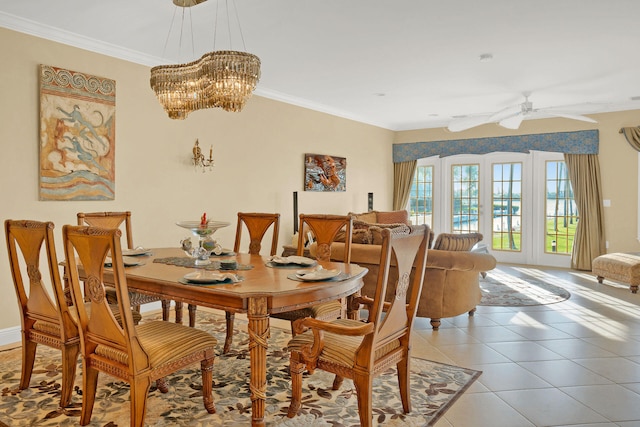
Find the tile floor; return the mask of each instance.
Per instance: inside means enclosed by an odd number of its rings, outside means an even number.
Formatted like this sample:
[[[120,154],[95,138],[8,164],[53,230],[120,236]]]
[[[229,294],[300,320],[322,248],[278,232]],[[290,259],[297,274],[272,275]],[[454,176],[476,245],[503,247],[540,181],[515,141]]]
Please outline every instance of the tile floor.
[[[563,287],[571,293],[570,299],[556,304],[524,307],[493,307],[479,306],[474,317],[463,315],[443,320],[439,331],[432,331],[428,318],[418,318],[415,323],[413,356],[483,371],[482,375],[453,405],[434,427],[640,427],[640,293],[633,295],[625,285],[609,281],[600,286],[591,273],[571,270],[500,264],[498,268],[502,271],[522,278],[531,277]],[[289,329],[289,322],[271,319],[273,325]]]
[[[640,294],[632,294],[626,285],[608,281],[601,286],[590,273],[571,270],[500,264],[499,270],[522,278],[531,277],[563,287],[571,293],[570,299],[556,304],[524,307],[493,307],[479,306],[474,317],[463,315],[443,320],[439,331],[432,331],[428,319],[420,318],[416,321],[413,352],[415,356],[483,371],[482,375],[437,423],[435,427],[518,427],[547,426],[640,427]]]

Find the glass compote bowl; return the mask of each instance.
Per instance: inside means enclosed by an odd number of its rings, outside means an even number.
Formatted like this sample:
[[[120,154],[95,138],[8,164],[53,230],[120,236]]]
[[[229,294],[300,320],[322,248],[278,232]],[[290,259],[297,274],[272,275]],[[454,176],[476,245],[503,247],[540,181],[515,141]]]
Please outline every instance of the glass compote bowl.
[[[176,223],[179,226],[190,230],[193,234],[199,238],[198,245],[194,247],[190,238],[185,239],[181,241],[182,249],[191,257],[195,259],[195,266],[201,266],[211,264],[209,257],[211,253],[218,245],[212,236],[216,230],[230,225],[230,222],[216,221],[209,221],[204,225],[199,221],[181,221]]]

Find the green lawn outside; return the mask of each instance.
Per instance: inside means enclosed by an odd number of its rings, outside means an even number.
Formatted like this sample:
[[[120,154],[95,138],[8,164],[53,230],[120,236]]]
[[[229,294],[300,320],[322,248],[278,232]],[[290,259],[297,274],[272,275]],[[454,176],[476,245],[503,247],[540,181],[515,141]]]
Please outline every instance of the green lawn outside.
[[[574,238],[578,220],[578,217],[567,217],[567,227],[564,226],[564,218],[558,218],[557,230],[554,228],[554,219],[547,219],[547,231],[545,241],[545,252],[553,253],[553,240],[556,241],[556,252],[561,253],[571,253]]]
[[[562,253],[566,254],[571,253],[578,218],[574,217],[572,225],[567,219],[568,226],[564,228],[564,218],[558,218],[558,227],[556,231],[553,218],[547,221],[547,225],[545,239],[545,252],[550,253]],[[521,236],[518,232],[513,234],[513,239],[516,249],[510,249],[508,233],[494,233],[492,240],[492,250],[514,250],[519,251],[521,248]],[[553,241],[556,240],[556,250],[553,252]]]

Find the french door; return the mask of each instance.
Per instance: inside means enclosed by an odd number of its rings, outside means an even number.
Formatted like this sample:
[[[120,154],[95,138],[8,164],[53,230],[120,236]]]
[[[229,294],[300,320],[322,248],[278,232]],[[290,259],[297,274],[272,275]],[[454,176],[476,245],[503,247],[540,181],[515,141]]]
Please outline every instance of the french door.
[[[567,222],[569,207],[575,206],[566,197],[568,183],[562,154],[542,152],[525,153],[495,153],[483,155],[461,155],[442,158],[421,159],[418,166],[431,167],[432,179],[432,194],[429,203],[432,207],[431,224],[436,234],[443,232],[455,233],[480,232],[485,237],[481,243],[499,262],[566,267],[570,267],[570,255],[558,252],[558,248],[569,252],[573,237],[566,234],[570,227],[552,227],[560,221]],[[562,199],[551,199],[561,194]]]

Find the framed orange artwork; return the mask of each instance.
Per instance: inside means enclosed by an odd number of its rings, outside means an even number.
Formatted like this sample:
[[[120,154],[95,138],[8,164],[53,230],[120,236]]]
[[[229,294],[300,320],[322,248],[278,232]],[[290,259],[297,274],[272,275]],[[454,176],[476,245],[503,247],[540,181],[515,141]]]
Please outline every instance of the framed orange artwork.
[[[40,200],[113,200],[115,196],[115,80],[95,76],[40,64]]]
[[[341,192],[346,191],[346,158],[328,155],[314,154],[305,154],[305,178],[304,187],[305,191],[326,191]]]

